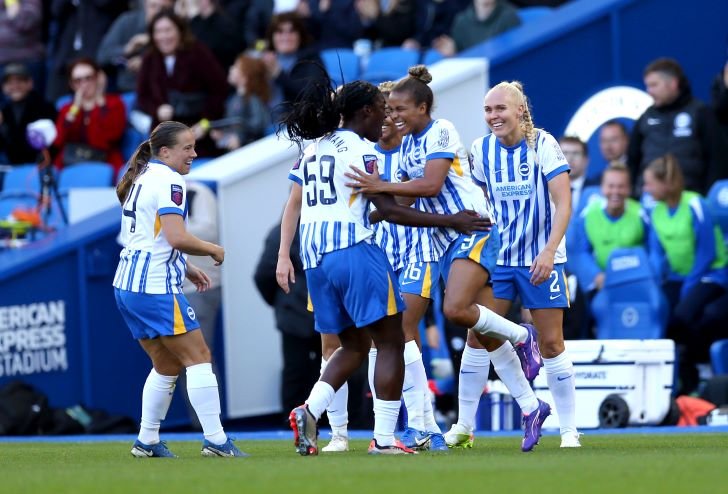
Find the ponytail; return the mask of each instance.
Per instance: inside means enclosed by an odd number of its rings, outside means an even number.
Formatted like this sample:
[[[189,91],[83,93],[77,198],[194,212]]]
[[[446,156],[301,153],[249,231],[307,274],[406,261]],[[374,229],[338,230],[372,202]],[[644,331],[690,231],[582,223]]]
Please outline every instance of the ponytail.
[[[151,143],[148,138],[140,144],[135,151],[129,161],[127,169],[117,185],[116,190],[117,196],[121,204],[123,204],[135,179],[146,169],[147,164],[152,156],[151,147]]]

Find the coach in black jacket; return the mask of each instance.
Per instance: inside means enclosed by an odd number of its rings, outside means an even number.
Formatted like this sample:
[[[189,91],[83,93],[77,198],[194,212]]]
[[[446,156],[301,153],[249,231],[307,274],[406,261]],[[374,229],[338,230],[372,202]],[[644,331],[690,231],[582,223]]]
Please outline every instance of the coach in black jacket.
[[[291,246],[290,257],[293,264],[297,282],[290,284],[291,292],[286,295],[276,282],[276,270],[280,240],[280,223],[269,232],[265,241],[263,252],[257,266],[254,277],[256,285],[262,297],[274,310],[277,328],[281,331],[284,366],[282,373],[281,398],[283,409],[286,413],[293,408],[303,403],[307,397],[312,386],[319,379],[321,356],[321,340],[319,334],[315,332],[313,314],[307,310],[308,294],[306,279],[300,257],[298,228]]]
[[[670,152],[677,158],[684,176],[686,189],[695,191],[705,195],[714,181],[728,176],[725,145],[720,136],[720,132],[715,116],[705,104],[693,97],[688,81],[678,63],[673,59],[661,58],[650,63],[644,71],[644,79],[647,92],[654,98],[654,104],[647,109],[635,124],[630,140],[628,155],[628,163],[633,175],[633,180],[641,187],[642,173],[650,162]]]

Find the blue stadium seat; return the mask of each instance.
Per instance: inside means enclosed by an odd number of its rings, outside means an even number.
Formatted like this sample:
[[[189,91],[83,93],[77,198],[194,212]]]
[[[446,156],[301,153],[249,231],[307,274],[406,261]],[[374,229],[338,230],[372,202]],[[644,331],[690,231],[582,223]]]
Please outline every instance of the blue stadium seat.
[[[610,255],[605,272],[605,282],[603,288],[592,301],[591,308],[597,324],[597,339],[651,339],[664,337],[668,313],[667,302],[657,279],[652,271],[645,248],[640,247],[617,249]]]
[[[425,65],[429,66],[445,58],[441,53],[436,50],[431,48],[424,52],[421,63]]]
[[[372,83],[377,84],[386,81],[395,81],[407,75],[409,67],[416,65],[420,57],[419,51],[393,47],[395,48],[383,48],[376,51],[371,54],[368,65],[361,78]]]
[[[2,192],[29,192],[38,193],[40,188],[40,182],[37,164],[28,164],[26,165],[17,165],[12,167],[9,171],[5,172],[2,188]]]
[[[0,220],[4,220],[18,207],[26,209],[32,208],[38,205],[38,198],[34,195],[22,193],[8,193],[6,194],[0,194]]]
[[[120,145],[123,160],[127,162],[140,144],[145,140],[145,137],[137,130],[127,123],[127,126],[124,132]]]
[[[82,162],[63,168],[60,173],[58,179],[58,188],[63,193],[71,188],[98,187],[112,187],[114,170],[112,165],[102,162]]]
[[[125,106],[127,119],[128,119],[130,112],[135,109],[136,101],[136,96],[137,98],[136,92],[129,92],[121,93],[120,96]]]
[[[712,186],[708,194],[707,201],[714,221],[720,228],[723,234],[725,240],[728,235],[728,180],[724,179],[715,182]]]
[[[73,94],[67,94],[61,96],[56,99],[55,103],[55,107],[58,112],[61,108],[67,104],[72,102],[73,98]]]
[[[351,49],[339,48],[323,50],[320,54],[323,64],[332,80],[339,86],[358,79],[360,71],[360,61],[358,57]]]
[[[603,200],[603,196],[601,194],[601,187],[598,185],[594,185],[592,186],[588,186],[583,188],[577,205],[572,215],[577,215],[581,213],[586,207],[594,201],[599,200]]]
[[[544,6],[537,6],[535,7],[526,7],[518,9],[518,15],[521,21],[525,24],[539,19],[548,15],[552,12],[552,8]]]
[[[723,339],[714,342],[710,348],[710,353],[712,370],[715,375],[724,375],[728,374],[728,339]]]

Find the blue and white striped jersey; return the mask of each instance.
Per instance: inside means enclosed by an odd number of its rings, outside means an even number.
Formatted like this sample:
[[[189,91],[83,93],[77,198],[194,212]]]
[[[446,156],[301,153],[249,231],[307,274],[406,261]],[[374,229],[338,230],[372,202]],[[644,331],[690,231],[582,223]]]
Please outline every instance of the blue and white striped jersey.
[[[419,240],[420,232],[423,228],[409,227],[383,221],[373,225],[375,236],[375,241],[386,254],[390,264],[395,272],[405,267],[406,254]],[[379,173],[382,180],[389,182],[399,182],[399,169],[400,147],[385,151],[375,144],[375,150],[379,160]]]
[[[290,171],[289,178],[302,186],[302,204],[300,222],[300,234],[301,258],[305,269],[315,268],[320,262],[324,254],[349,247],[364,241],[373,242],[373,231],[368,220],[369,200],[345,184],[351,181],[345,175],[352,165],[371,174],[378,165],[378,159],[372,144],[350,130],[341,128],[319,139],[307,147],[300,159]]]
[[[451,122],[443,119],[438,119],[430,122],[424,130],[416,135],[410,134],[404,137],[401,153],[400,169],[403,180],[416,180],[424,177],[426,161],[441,158],[453,160],[440,193],[434,197],[418,198],[415,204],[419,210],[436,214],[453,214],[466,209],[471,209],[485,217],[491,217],[490,210],[483,192],[472,181],[470,164],[466,150],[462,144],[458,133]],[[422,229],[423,234],[422,239],[408,252],[408,263],[438,261],[449,246],[460,234],[453,229],[439,228]]]
[[[182,293],[181,289],[186,273],[186,255],[174,248],[168,243],[161,226],[161,216],[167,214],[180,214],[186,221],[187,210],[185,181],[179,173],[160,161],[152,160],[144,171],[136,179],[123,206],[120,237],[123,248],[120,254],[120,259],[112,285],[120,290],[153,294]]]
[[[476,183],[486,187],[494,210],[495,220],[501,235],[501,247],[497,264],[504,266],[529,266],[545,246],[551,233],[554,205],[548,190],[548,181],[561,173],[571,171],[556,139],[544,130],[538,130],[535,149],[529,149],[525,139],[511,147],[503,146],[492,133],[476,140],[472,145],[473,167],[473,177]],[[566,263],[565,238],[561,239],[553,262]]]

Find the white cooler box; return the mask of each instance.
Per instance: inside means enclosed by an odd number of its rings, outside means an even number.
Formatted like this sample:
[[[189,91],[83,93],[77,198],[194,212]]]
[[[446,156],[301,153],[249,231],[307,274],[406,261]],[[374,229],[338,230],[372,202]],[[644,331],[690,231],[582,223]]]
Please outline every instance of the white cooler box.
[[[576,424],[578,428],[619,427],[630,425],[658,425],[666,416],[670,408],[671,394],[673,388],[675,353],[673,340],[662,339],[658,340],[575,340],[566,342],[566,348],[574,364],[576,392]],[[552,405],[552,415],[544,422],[544,428],[558,428],[559,424],[553,399],[547,385],[545,369],[543,368],[532,384],[538,397]]]

